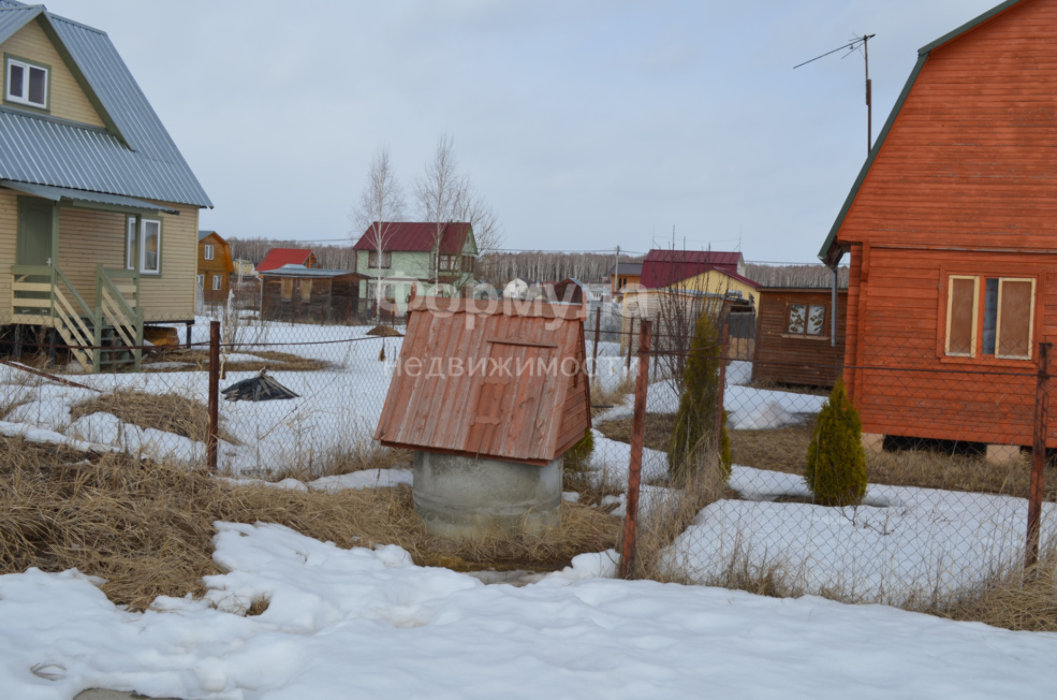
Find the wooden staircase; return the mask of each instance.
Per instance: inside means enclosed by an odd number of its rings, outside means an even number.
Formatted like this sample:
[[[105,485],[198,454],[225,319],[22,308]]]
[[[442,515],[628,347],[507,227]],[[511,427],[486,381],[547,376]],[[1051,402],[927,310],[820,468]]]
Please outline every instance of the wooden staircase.
[[[143,319],[138,303],[140,290],[138,273],[129,271],[104,269],[101,265],[96,268],[96,307],[90,307],[69,280],[57,266],[38,266],[16,265],[12,267],[12,321],[19,324],[36,325],[54,329],[73,357],[86,371],[98,372],[105,367],[111,369],[131,367],[138,371],[141,366],[143,338]]]

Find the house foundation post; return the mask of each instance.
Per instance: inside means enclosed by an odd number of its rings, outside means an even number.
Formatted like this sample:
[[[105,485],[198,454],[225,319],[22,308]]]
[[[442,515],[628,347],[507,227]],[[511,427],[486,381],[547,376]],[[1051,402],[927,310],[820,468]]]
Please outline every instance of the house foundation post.
[[[883,452],[884,434],[868,433],[863,433],[861,439],[864,450],[869,453],[878,454]]]

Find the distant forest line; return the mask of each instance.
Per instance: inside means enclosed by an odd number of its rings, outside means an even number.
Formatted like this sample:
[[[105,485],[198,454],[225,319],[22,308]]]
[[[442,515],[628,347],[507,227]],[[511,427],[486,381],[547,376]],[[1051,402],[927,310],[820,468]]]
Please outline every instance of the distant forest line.
[[[573,253],[546,251],[520,251],[516,252],[490,252],[478,256],[476,278],[497,287],[515,278],[520,278],[530,282],[556,281],[572,277],[587,283],[608,282],[608,277],[617,260],[616,253]],[[355,270],[355,254],[351,244],[307,245],[303,242],[287,240],[249,239],[230,238],[233,258],[250,260],[255,264],[261,261],[269,249],[276,247],[297,248],[311,248],[322,269]],[[793,263],[789,265],[746,263],[746,277],[764,286],[828,286],[832,280],[832,273],[820,264]],[[643,257],[621,255],[619,261],[623,263],[642,262]],[[847,287],[847,267],[840,269],[840,285]]]

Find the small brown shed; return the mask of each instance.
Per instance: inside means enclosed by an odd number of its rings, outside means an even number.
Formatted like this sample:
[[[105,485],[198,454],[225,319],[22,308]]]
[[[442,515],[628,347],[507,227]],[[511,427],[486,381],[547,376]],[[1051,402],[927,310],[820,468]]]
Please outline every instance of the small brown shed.
[[[843,366],[845,317],[847,302],[847,288],[838,290],[836,343],[832,339],[832,293],[830,289],[801,287],[797,288],[775,287],[759,288],[759,305],[753,362],[753,380],[782,384],[827,387],[832,387]]]
[[[270,320],[328,324],[349,323],[357,312],[359,287],[362,275],[346,270],[332,270],[308,268],[303,265],[287,264],[273,270],[261,272],[261,315],[263,320]]]
[[[542,466],[551,463],[582,438],[590,425],[590,402],[583,325],[587,309],[581,305],[553,304],[540,300],[485,299],[416,297],[410,305],[407,332],[374,438],[384,445],[438,453],[502,460]]]

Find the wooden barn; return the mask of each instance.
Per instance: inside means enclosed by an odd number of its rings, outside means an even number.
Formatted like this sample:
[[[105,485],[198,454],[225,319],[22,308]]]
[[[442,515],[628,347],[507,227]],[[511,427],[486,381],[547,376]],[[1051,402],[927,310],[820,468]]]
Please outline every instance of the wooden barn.
[[[414,297],[411,304],[407,330],[396,371],[391,382],[375,436],[383,445],[475,457],[485,457],[543,466],[562,456],[590,428],[590,405],[583,324],[587,314],[584,306],[533,301],[456,298]]]
[[[865,441],[876,445],[886,435],[987,443],[989,455],[998,459],[1032,443],[1038,344],[1057,335],[1057,156],[1057,0],[1011,0],[998,6],[919,50],[919,59],[852,188],[819,254],[832,267],[850,253],[844,376],[861,416]],[[1057,447],[1057,436],[1051,427],[1046,446]]]
[[[303,265],[288,264],[272,270],[261,272],[261,318],[267,320],[328,324],[348,324],[358,313],[359,285],[363,277],[351,271],[308,268]]]
[[[831,289],[815,288],[762,287],[757,290],[758,299],[752,381],[778,384],[823,387],[832,387],[843,366],[845,321],[847,289],[838,289],[836,339],[834,343],[832,318],[833,310]]]

